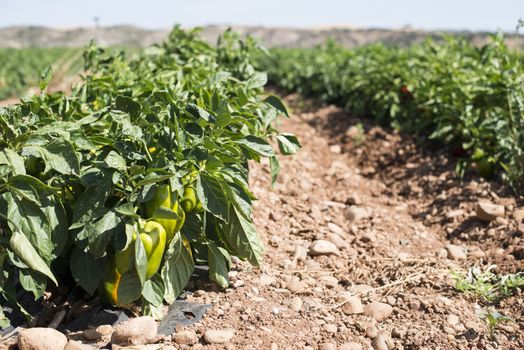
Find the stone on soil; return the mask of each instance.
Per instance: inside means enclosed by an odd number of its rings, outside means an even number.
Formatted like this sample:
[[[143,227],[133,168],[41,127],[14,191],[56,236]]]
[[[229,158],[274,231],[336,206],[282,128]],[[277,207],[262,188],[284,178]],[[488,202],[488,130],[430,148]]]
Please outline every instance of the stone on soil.
[[[393,311],[393,307],[388,304],[380,302],[373,302],[364,306],[363,309],[364,315],[369,316],[375,319],[376,321],[381,322],[388,318],[392,313]]]
[[[133,318],[117,325],[114,330],[111,339],[112,344],[124,346],[129,345],[137,345],[148,344],[154,342],[157,336],[157,326],[154,318],[147,316]]]
[[[346,233],[344,229],[338,225],[330,222],[330,223],[327,224],[328,229],[333,233],[337,235],[342,237],[346,235]]]
[[[504,206],[495,204],[485,201],[478,201],[476,208],[476,215],[479,220],[486,221],[490,221],[494,220],[498,217],[504,216],[505,210]]]
[[[94,350],[99,349],[97,348],[99,347],[86,344],[83,344],[80,342],[72,340],[70,340],[66,345],[64,349],[62,350]]]
[[[318,345],[318,349],[321,350],[336,350],[336,345],[333,343],[322,343]]]
[[[222,330],[207,330],[204,335],[204,340],[209,344],[219,344],[228,343],[233,337],[235,333],[235,331],[231,329],[224,329]]]
[[[63,349],[67,343],[67,339],[65,335],[54,329],[48,328],[29,328],[21,331],[18,338],[18,344],[19,350],[50,350]]]
[[[349,207],[347,212],[347,216],[350,222],[351,221],[356,222],[362,219],[366,218],[370,216],[369,212],[364,208],[353,205]]]
[[[190,345],[194,344],[198,341],[198,337],[194,330],[184,330],[183,331],[177,332],[173,334],[173,341],[178,344],[183,345]]]
[[[338,249],[343,250],[348,249],[349,247],[349,243],[345,241],[342,237],[337,234],[331,233],[330,232],[327,236],[327,239],[334,244],[335,244]]]
[[[454,245],[450,244],[446,246],[447,253],[447,257],[450,259],[455,260],[463,260],[467,259],[467,255],[466,254],[462,248],[456,245]]]
[[[350,343],[345,343],[340,346],[339,350],[363,350],[363,346],[359,343],[353,342],[348,342]]]
[[[342,307],[342,312],[347,315],[360,314],[364,312],[363,306],[359,297],[355,296],[351,296],[347,297],[346,302]]]
[[[325,255],[329,255],[337,253],[338,249],[336,245],[328,241],[324,240],[317,240],[312,243],[309,248],[309,254],[313,256]]]
[[[388,350],[388,348],[385,337],[381,334],[377,336],[377,337],[373,339],[372,344],[374,350]]]

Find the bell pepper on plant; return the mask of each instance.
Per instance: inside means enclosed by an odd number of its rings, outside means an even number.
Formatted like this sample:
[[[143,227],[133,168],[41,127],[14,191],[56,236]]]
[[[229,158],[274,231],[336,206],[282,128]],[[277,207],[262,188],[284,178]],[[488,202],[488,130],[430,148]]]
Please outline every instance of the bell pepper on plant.
[[[195,212],[199,212],[202,208],[202,204],[198,199],[197,197],[195,188],[192,186],[188,186],[184,188],[183,198],[180,202],[180,204],[185,212],[188,213]]]
[[[175,233],[179,231],[185,222],[185,214],[177,200],[173,201],[171,193],[170,185],[164,184],[158,187],[153,197],[146,205],[146,215],[162,225],[166,231],[167,237],[167,245],[173,238]],[[170,219],[160,218],[161,215],[157,211],[161,208],[168,209],[176,213],[181,218],[177,219]]]

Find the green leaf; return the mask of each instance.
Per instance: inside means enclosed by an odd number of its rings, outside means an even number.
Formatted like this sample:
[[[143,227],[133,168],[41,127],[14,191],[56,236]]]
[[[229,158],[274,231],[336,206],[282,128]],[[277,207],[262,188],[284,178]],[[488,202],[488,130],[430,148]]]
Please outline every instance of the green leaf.
[[[19,258],[28,266],[32,269],[41,273],[48,277],[58,286],[58,282],[48,266],[34,248],[31,243],[26,236],[18,231],[14,231],[11,237],[10,242],[10,247]]]
[[[177,232],[170,243],[164,257],[164,265],[161,271],[161,275],[165,285],[165,301],[170,304],[174,302],[188,282],[194,270],[194,263],[191,251],[188,246],[184,244],[184,239],[181,233]]]
[[[141,108],[142,108],[140,104],[129,97],[120,95],[115,98],[115,105],[117,109],[123,111],[127,113],[132,117],[136,117],[140,114]]]
[[[47,87],[52,78],[52,70],[51,66],[48,66],[41,74],[40,78],[39,87],[41,91],[45,90]]]
[[[105,257],[96,260],[91,254],[83,251],[77,247],[74,247],[70,259],[70,271],[77,284],[90,294],[93,295],[101,280],[106,270],[107,262],[107,258]]]
[[[277,136],[277,137],[279,148],[281,153],[285,155],[288,155],[295,154],[301,146],[296,136],[286,133],[282,133]]]
[[[15,175],[22,174],[22,175],[26,174],[24,159],[14,151],[8,148],[4,148],[0,154],[0,164],[6,164],[12,168]]]
[[[121,225],[121,218],[113,211],[108,211],[101,218],[96,221],[89,221],[77,235],[77,239],[80,241],[87,241],[87,250],[97,259],[106,255],[106,249],[113,236],[117,235],[117,231],[123,230],[125,228]]]
[[[284,104],[280,98],[274,95],[270,95],[263,101],[266,103],[270,105],[284,114],[285,116],[289,118],[290,117],[288,113],[287,109]]]
[[[112,168],[118,170],[122,172],[126,172],[127,171],[127,167],[125,159],[115,151],[110,151],[106,157],[104,161],[106,165],[110,168]]]
[[[138,235],[134,242],[135,250],[134,252],[135,256],[135,268],[142,287],[146,281],[147,267],[148,261],[146,252],[143,244],[141,240]]]
[[[239,210],[232,206],[230,210],[230,218],[224,230],[224,238],[234,254],[242,259],[247,259],[253,266],[260,266],[262,259],[262,255],[264,248],[259,236],[253,223],[250,219],[244,216]]]
[[[228,210],[229,202],[226,196],[219,180],[207,174],[201,174],[198,178],[196,185],[197,195],[198,198],[201,202],[204,209],[223,220],[226,220],[228,216]]]
[[[254,89],[261,88],[265,86],[267,82],[267,74],[262,72],[257,72],[251,76],[247,81],[246,84],[248,89]]]
[[[32,145],[24,147],[22,153],[27,154],[39,155],[45,162],[45,168],[44,173],[48,173],[51,169],[65,175],[80,175],[80,169],[79,160],[73,146],[70,142],[63,139],[56,139],[43,146],[36,146]]]
[[[252,135],[248,135],[243,139],[236,141],[239,144],[247,149],[256,153],[263,156],[270,157],[274,156],[275,154],[272,146],[263,139]]]
[[[130,304],[140,298],[142,294],[143,287],[140,278],[134,270],[132,270],[122,275],[118,289],[117,294],[117,299],[119,304],[124,305]]]
[[[223,288],[227,288],[229,285],[228,273],[228,269],[225,258],[222,253],[218,248],[215,243],[209,241],[207,245],[208,251],[209,277],[210,279],[214,281]]]
[[[43,296],[46,288],[47,282],[47,277],[35,271],[27,269],[19,269],[19,280],[24,290],[28,291],[33,293],[36,300]]]
[[[155,274],[153,277],[145,282],[143,292],[143,297],[151,304],[156,307],[161,306],[163,302],[164,298],[165,288],[162,278],[159,274]]]

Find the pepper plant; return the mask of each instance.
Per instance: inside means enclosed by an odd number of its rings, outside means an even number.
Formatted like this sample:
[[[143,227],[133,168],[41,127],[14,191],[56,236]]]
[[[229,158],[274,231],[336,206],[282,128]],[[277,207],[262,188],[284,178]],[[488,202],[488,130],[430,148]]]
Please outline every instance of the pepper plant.
[[[255,198],[248,187],[249,160],[259,161],[263,156],[270,159],[273,182],[279,170],[277,154],[292,155],[300,146],[294,135],[278,132],[273,125],[279,115],[288,116],[283,103],[275,96],[265,94],[266,74],[255,70],[251,62],[251,55],[260,48],[250,39],[241,42],[232,32],[225,32],[215,48],[199,39],[197,31],[184,31],[176,26],[164,43],[150,47],[130,60],[121,53],[108,53],[92,43],[84,53],[86,71],[82,82],[68,95],[61,93],[47,93],[42,81],[42,94],[0,110],[0,266],[0,291],[6,299],[16,303],[14,287],[17,281],[37,298],[42,296],[49,284],[59,284],[71,275],[79,286],[92,295],[97,293],[108,302],[119,306],[141,301],[145,313],[157,314],[164,302],[172,303],[183,290],[197,264],[208,264],[210,278],[225,288],[228,284],[228,273],[232,254],[257,266],[262,262],[263,245],[252,221],[252,203]],[[272,145],[278,145],[279,153]]]

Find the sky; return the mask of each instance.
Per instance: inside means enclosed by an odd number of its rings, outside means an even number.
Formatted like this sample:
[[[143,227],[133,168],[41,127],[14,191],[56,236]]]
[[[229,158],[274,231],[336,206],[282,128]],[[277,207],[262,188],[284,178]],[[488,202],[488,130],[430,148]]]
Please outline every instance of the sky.
[[[265,0],[261,1],[243,0],[145,0],[0,0],[0,27],[16,25],[42,25],[54,27],[65,27],[90,26],[94,25],[94,18],[98,16],[100,25],[110,25],[129,24],[152,29],[168,28],[177,23],[186,26],[198,26],[212,24],[241,25],[255,25],[291,27],[347,26],[364,27],[397,28],[405,26],[426,29],[484,30],[493,31],[501,30],[514,31],[519,18],[524,18],[524,0],[356,0]]]

